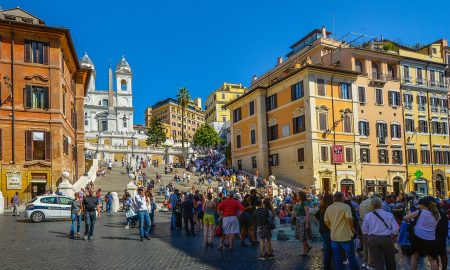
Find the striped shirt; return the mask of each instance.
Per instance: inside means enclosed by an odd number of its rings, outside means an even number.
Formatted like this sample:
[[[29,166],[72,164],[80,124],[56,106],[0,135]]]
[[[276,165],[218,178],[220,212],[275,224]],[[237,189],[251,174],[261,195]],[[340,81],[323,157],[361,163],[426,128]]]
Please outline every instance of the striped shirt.
[[[253,213],[256,219],[256,223],[258,227],[259,226],[269,225],[269,220],[270,216],[269,211],[267,208],[257,208]]]

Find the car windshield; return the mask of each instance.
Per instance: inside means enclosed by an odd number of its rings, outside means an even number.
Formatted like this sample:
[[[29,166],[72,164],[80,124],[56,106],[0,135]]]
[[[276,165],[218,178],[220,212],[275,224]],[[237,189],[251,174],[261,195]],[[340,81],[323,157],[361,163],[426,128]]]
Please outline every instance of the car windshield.
[[[41,203],[54,204],[58,204],[57,199],[56,197],[43,197],[45,198],[41,198],[40,201]]]

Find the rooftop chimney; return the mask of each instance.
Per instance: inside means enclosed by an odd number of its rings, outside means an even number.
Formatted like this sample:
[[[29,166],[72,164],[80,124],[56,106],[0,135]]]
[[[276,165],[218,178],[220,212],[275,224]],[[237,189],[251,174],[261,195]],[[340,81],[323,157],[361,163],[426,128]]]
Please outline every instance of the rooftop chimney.
[[[277,65],[281,65],[279,64],[283,63],[283,58],[282,57],[278,57],[277,60]]]
[[[322,26],[322,30],[321,28],[322,32],[322,38],[327,38],[327,32],[325,26]]]

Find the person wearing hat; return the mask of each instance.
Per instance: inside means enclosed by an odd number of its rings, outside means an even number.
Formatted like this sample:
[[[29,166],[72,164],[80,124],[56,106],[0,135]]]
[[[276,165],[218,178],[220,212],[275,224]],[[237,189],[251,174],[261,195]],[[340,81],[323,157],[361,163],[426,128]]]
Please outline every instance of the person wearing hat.
[[[229,249],[233,250],[235,234],[238,234],[240,230],[239,225],[238,215],[244,211],[244,207],[239,201],[234,199],[234,191],[228,191],[227,198],[220,203],[217,209],[219,213],[223,220],[222,226],[224,235],[228,238],[228,243],[230,244]],[[224,238],[222,238],[220,242],[219,250],[223,250]]]
[[[419,256],[427,256],[432,270],[438,270],[437,250],[436,241],[436,227],[441,217],[434,201],[433,201],[428,197],[424,197],[419,200],[419,210],[413,212],[405,216],[403,220],[415,219],[414,233],[412,241],[411,269],[416,270]]]

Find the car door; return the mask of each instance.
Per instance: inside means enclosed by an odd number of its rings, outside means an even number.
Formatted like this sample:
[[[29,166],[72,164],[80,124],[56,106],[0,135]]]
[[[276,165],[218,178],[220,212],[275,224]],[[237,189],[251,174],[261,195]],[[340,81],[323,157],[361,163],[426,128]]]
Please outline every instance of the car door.
[[[59,197],[60,216],[62,218],[70,218],[71,216],[71,205],[73,200],[71,198],[65,197]]]
[[[56,197],[49,197],[51,196],[47,197],[41,198],[40,202],[43,204],[43,211],[46,218],[56,218],[60,216],[60,211],[58,206],[58,202]]]

